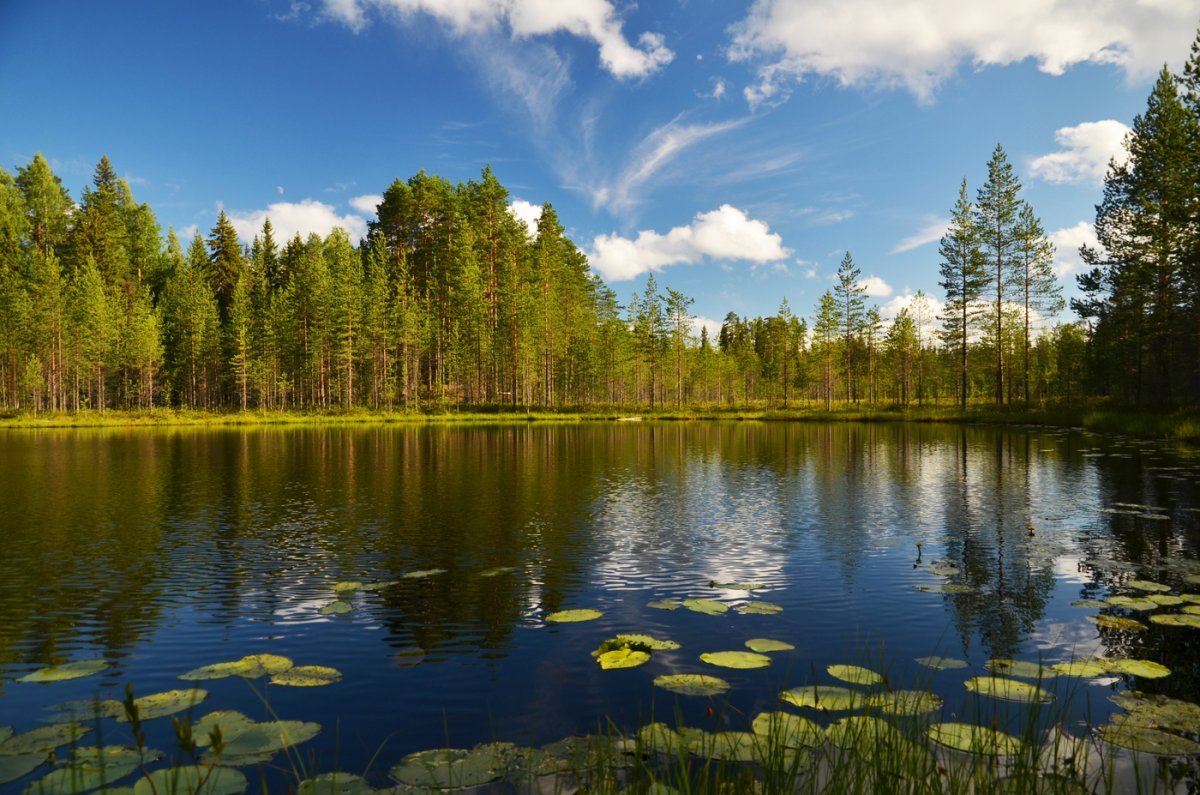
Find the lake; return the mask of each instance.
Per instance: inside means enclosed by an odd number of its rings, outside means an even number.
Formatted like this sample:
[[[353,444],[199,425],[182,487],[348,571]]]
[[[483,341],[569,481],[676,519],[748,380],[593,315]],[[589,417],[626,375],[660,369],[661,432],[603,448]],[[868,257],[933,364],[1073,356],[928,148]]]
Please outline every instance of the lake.
[[[1097,656],[1150,660],[1171,670],[1163,679],[1118,672],[1046,679],[1040,686],[1058,696],[1053,721],[1103,723],[1117,707],[1107,697],[1131,689],[1200,702],[1200,629],[1149,622],[1153,614],[1182,614],[1188,602],[1075,607],[1077,601],[1200,593],[1200,459],[1191,451],[1071,430],[947,425],[627,422],[617,423],[0,432],[0,722],[21,733],[54,719],[53,705],[89,698],[121,699],[129,682],[138,696],[194,686],[208,691],[194,718],[216,709],[321,724],[321,733],[300,746],[317,768],[365,772],[382,787],[389,767],[416,750],[500,741],[536,746],[606,726],[629,733],[654,719],[742,732],[756,713],[786,708],[779,692],[805,684],[844,685],[826,666],[857,663],[885,673],[894,687],[927,687],[943,699],[945,720],[1022,722],[1026,706],[982,698],[963,687],[992,658],[1062,663]],[[323,687],[294,687],[238,677],[181,682],[192,669],[263,652],[338,670],[341,680]],[[618,633],[644,633],[678,642],[635,669],[602,670],[591,652]],[[701,662],[700,653],[739,650],[752,638],[780,639],[796,648],[771,653],[769,667],[734,670]],[[720,676],[731,689],[716,697],[680,695],[653,684],[658,676],[688,673]],[[46,666],[94,658],[108,662],[96,675],[47,684],[16,681]],[[173,729],[166,718],[146,721],[147,744],[171,752]],[[689,599],[714,600],[730,609],[721,614],[658,608]],[[105,718],[91,722],[107,742],[129,742],[128,725]],[[578,624],[548,621],[551,612],[593,608],[604,615]],[[932,655],[960,659],[967,668],[936,671],[915,661]],[[1092,623],[1099,614],[1134,619],[1147,627],[1137,631]],[[50,769],[44,765],[0,789],[17,793]]]

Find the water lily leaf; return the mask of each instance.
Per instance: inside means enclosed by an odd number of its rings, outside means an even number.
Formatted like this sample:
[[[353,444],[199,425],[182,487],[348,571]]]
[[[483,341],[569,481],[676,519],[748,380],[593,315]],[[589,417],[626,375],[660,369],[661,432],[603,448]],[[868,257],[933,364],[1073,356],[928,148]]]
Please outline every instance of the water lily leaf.
[[[862,705],[865,697],[861,692],[842,687],[817,685],[799,687],[784,691],[780,694],[780,698],[798,707],[806,707],[828,711],[845,711],[855,709]]]
[[[736,608],[737,612],[744,615],[774,615],[783,611],[783,607],[776,604],[760,601],[754,601],[742,605]]]
[[[763,653],[794,650],[795,646],[789,643],[781,641],[763,638],[754,638],[745,642],[746,647],[755,652]]]
[[[737,669],[745,669],[760,668],[769,666],[771,661],[768,656],[754,652],[732,651],[722,651],[724,652],[703,653],[699,656],[702,661],[715,666]]]
[[[175,714],[190,709],[204,700],[208,695],[207,691],[200,689],[190,689],[186,690],[173,690],[136,698],[134,702],[141,720],[148,720]],[[123,713],[116,720],[120,722],[128,722],[128,716]]]
[[[658,676],[653,681],[654,685],[681,695],[709,696],[716,695],[726,692],[730,687],[729,683],[722,679],[713,676],[697,674],[676,674]]]
[[[1019,678],[1036,680],[1056,677],[1057,673],[1051,666],[1043,666],[1037,663],[1022,660],[1002,659],[994,659],[986,662],[983,666],[992,673],[1013,676]]]
[[[1180,597],[1167,594],[1153,594],[1147,597],[1150,600],[1161,606],[1176,606],[1184,604],[1185,600]]]
[[[826,737],[833,746],[843,749],[848,749],[857,747],[894,746],[906,739],[898,729],[886,720],[871,716],[849,716],[835,721],[825,731]]]
[[[1147,592],[1163,593],[1170,591],[1170,586],[1163,584],[1151,581],[1136,579],[1126,582],[1127,586],[1135,589]]]
[[[13,735],[0,744],[0,757],[9,756],[21,756],[33,753],[46,753],[60,746],[76,742],[91,731],[90,727],[77,723],[64,723],[40,727],[21,733]]]
[[[353,605],[347,601],[337,600],[320,607],[319,614],[324,615],[341,615],[349,613],[353,610]]]
[[[649,635],[635,633],[618,635],[601,643],[599,647],[593,652],[593,656],[598,656],[603,653],[625,648],[647,652],[659,650],[678,650],[681,644],[667,639],[657,639]]]
[[[393,667],[403,669],[416,667],[422,663],[426,656],[425,650],[420,647],[403,647],[392,654],[392,663]]]
[[[228,740],[256,723],[252,719],[240,712],[228,710],[221,710],[209,713],[193,724],[192,733],[198,746],[204,747],[210,745],[210,733],[214,727],[219,727],[224,742]]]
[[[620,669],[637,667],[649,661],[650,654],[643,651],[626,648],[620,648],[597,655],[597,660],[602,669]]]
[[[28,682],[47,683],[77,679],[93,675],[109,668],[109,663],[102,659],[94,659],[70,662],[60,665],[43,668],[17,679],[18,682]]]
[[[546,621],[557,623],[574,623],[588,621],[597,619],[603,616],[603,612],[593,609],[573,609],[554,612],[545,616]]]
[[[1112,672],[1110,666],[1110,661],[1105,658],[1086,660],[1077,660],[1057,663],[1052,666],[1054,671],[1061,675],[1085,678],[1093,678],[1106,675]]]
[[[226,678],[232,676],[250,679],[254,679],[283,672],[293,667],[293,661],[286,657],[270,654],[247,655],[236,661],[203,666],[181,675],[177,678],[184,680],[206,680]]]
[[[34,771],[41,765],[47,761],[47,754],[41,752],[18,755],[0,756],[0,784],[5,784],[23,777]]]
[[[1156,603],[1149,599],[1136,597],[1124,596],[1115,596],[1107,598],[1107,604],[1115,606],[1124,607],[1131,610],[1140,611],[1152,610],[1158,607]]]
[[[356,775],[340,772],[331,772],[312,777],[300,782],[297,788],[297,795],[371,795],[374,791],[365,779]]]
[[[707,599],[693,598],[683,600],[682,606],[694,612],[710,615],[720,615],[728,612],[728,606],[720,602]]]
[[[1159,695],[1149,695],[1134,691],[1128,691],[1110,697],[1110,700],[1129,711],[1124,720],[1147,727],[1182,733],[1193,733],[1200,724],[1200,705]]]
[[[1162,625],[1183,627],[1200,628],[1200,615],[1186,614],[1157,614],[1150,617],[1151,622]]]
[[[1133,659],[1117,659],[1109,661],[1109,669],[1114,672],[1150,679],[1162,678],[1170,675],[1171,671],[1167,667],[1152,661]]]
[[[915,661],[923,666],[936,670],[949,670],[966,668],[969,664],[965,661],[960,659],[937,656],[929,656],[915,659]]]
[[[0,725],[0,744],[1,744],[15,734],[13,727],[9,726]]]
[[[1155,729],[1136,725],[1128,722],[1116,722],[1099,728],[1100,737],[1110,744],[1140,752],[1168,756],[1200,754],[1200,743],[1172,734]]]
[[[298,666],[274,676],[269,680],[269,684],[302,687],[311,687],[329,685],[342,680],[342,674],[336,669],[329,667],[312,665],[314,666]]]
[[[752,582],[724,582],[710,581],[709,586],[713,588],[718,588],[732,590],[750,591],[765,588],[765,584]]]
[[[285,748],[292,748],[317,736],[322,729],[318,723],[295,721],[269,721],[246,726],[230,737],[224,738],[224,748],[219,760],[222,765],[233,767],[240,767],[257,763],[264,758],[269,758]]]
[[[1021,749],[1021,743],[1017,738],[988,727],[978,726],[973,724],[949,722],[933,724],[927,730],[927,735],[934,741],[942,745],[961,751],[992,756],[1010,756],[1018,754]]]
[[[55,769],[29,787],[27,791],[45,795],[71,795],[96,789],[116,782],[137,770],[143,762],[143,755],[135,748],[119,746],[111,746],[102,748],[94,747],[76,748],[69,762]],[[148,763],[161,759],[162,753],[152,750],[146,750],[144,761]]]
[[[1200,574],[1194,574],[1184,578],[1184,582],[1190,584],[1200,584]]]
[[[959,567],[952,563],[945,561],[935,561],[925,569],[936,576],[947,577],[951,577],[956,576],[961,573]]]
[[[192,795],[239,795],[247,789],[247,780],[241,772],[227,767],[185,766],[155,771],[137,782],[134,787],[134,795],[161,795],[165,793],[188,793]]]
[[[1087,616],[1087,619],[1101,628],[1138,631],[1144,631],[1147,629],[1146,625],[1134,619],[1107,615],[1100,615],[1096,616]]]
[[[967,689],[978,694],[1002,700],[1026,703],[1048,703],[1054,700],[1054,694],[1022,681],[993,676],[971,678],[964,683]]]
[[[806,718],[781,711],[757,714],[752,722],[752,732],[766,738],[768,748],[775,746],[796,749],[808,747],[816,748],[820,746],[824,739],[824,732],[817,724]]]
[[[674,599],[663,599],[648,602],[647,607],[654,609],[673,611],[683,606],[682,602]]]
[[[500,778],[504,768],[504,761],[488,750],[435,749],[408,755],[390,770],[391,777],[402,784],[410,786],[443,789],[475,787]]]
[[[495,577],[500,575],[517,571],[517,568],[513,566],[500,566],[487,569],[479,573],[479,576],[488,578]]]
[[[1070,606],[1091,609],[1102,609],[1109,606],[1107,602],[1093,599],[1081,599],[1070,603]]]
[[[364,588],[364,583],[359,581],[343,581],[337,583],[333,586],[333,590],[337,593],[348,593],[360,590]]]
[[[387,589],[395,586],[399,584],[399,580],[391,580],[387,581],[381,581],[365,584],[360,587],[364,591],[375,592]]]
[[[929,593],[948,594],[959,594],[970,593],[976,590],[974,587],[964,584],[948,583],[937,583],[933,584],[918,584],[914,586],[916,590]]]
[[[678,732],[661,722],[654,722],[638,729],[635,735],[637,743],[644,748],[649,748],[663,753],[672,754],[685,746],[686,742]]]
[[[46,707],[56,721],[66,722],[93,721],[100,718],[116,718],[124,713],[124,707],[122,702],[112,699],[101,700],[97,698],[76,700]]]
[[[828,673],[833,677],[849,683],[868,686],[882,683],[883,679],[882,675],[872,670],[860,666],[852,665],[835,664],[827,666]]]
[[[1189,605],[1184,607],[1181,612],[1185,614],[1200,615],[1200,605]]]
[[[446,573],[447,569],[437,568],[420,570],[407,573],[401,576],[404,579],[422,579]]]
[[[919,690],[896,690],[892,691],[873,693],[866,698],[866,705],[892,715],[916,715],[934,712],[941,708],[943,703],[940,697],[932,693]]]
[[[709,759],[742,762],[751,762],[764,757],[764,740],[752,732],[722,731],[711,734],[700,732],[693,734],[688,741],[688,749],[692,754]]]

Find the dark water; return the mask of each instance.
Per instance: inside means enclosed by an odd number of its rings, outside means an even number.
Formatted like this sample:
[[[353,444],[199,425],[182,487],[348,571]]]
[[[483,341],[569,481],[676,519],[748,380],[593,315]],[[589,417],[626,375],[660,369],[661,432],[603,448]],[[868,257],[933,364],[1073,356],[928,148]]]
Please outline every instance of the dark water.
[[[384,771],[411,750],[500,740],[536,745],[595,729],[603,718],[626,730],[676,711],[695,726],[744,730],[755,712],[779,708],[778,691],[806,683],[839,684],[824,672],[832,662],[883,666],[897,687],[921,683],[944,696],[947,716],[970,719],[981,703],[961,686],[991,657],[1063,660],[1095,654],[1151,659],[1173,669],[1166,679],[1049,680],[1060,696],[1058,719],[1101,721],[1113,708],[1105,696],[1128,687],[1200,701],[1200,630],[1153,625],[1144,633],[1099,630],[1072,601],[1133,592],[1123,583],[1139,577],[1197,593],[1184,579],[1200,571],[1200,457],[1148,443],[1073,432],[932,425],[618,423],[552,426],[20,432],[0,433],[0,723],[27,730],[47,719],[46,705],[86,697],[120,698],[127,681],[143,694],[187,686],[175,677],[198,666],[265,651],[341,670],[344,681],[324,688],[285,688],[236,678],[200,683],[211,694],[197,712],[237,708],[254,716],[317,721],[326,728],[304,748],[331,769]],[[683,644],[635,670],[601,671],[589,652],[617,632],[645,632]],[[762,670],[715,669],[697,660],[700,652],[738,649],[753,636],[785,640],[797,646]],[[649,600],[698,596],[741,606],[750,597],[784,606],[779,615],[708,615],[646,608]],[[725,698],[685,698],[651,686],[654,676],[678,672],[715,673],[734,685]],[[113,667],[97,676],[47,686],[14,680],[49,663],[105,657]],[[394,587],[351,595],[352,613],[321,616],[342,580],[399,581]],[[547,624],[546,613],[578,606],[604,610],[602,619],[580,624]],[[971,668],[934,674],[913,661],[933,653],[966,659]],[[168,720],[147,723],[148,743],[169,749]],[[927,593],[914,586],[950,582],[974,588],[962,594]],[[754,593],[709,587],[713,580],[762,583]],[[124,725],[108,722],[105,742],[127,741]],[[401,579],[405,573],[435,567],[447,572],[422,579]],[[959,573],[938,577],[928,569],[949,560]],[[488,579],[479,573],[499,565],[516,569]],[[1115,607],[1102,612],[1146,618]]]

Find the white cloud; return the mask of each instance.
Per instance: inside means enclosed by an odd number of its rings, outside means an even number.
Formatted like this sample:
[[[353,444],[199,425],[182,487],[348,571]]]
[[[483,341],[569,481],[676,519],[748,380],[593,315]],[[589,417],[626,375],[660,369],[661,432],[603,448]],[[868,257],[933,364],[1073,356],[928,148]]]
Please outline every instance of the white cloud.
[[[276,186],[276,190],[279,195],[281,195],[285,192],[283,187],[281,186]]]
[[[950,223],[949,219],[939,218],[934,218],[912,235],[901,240],[890,250],[890,254],[903,253],[940,240],[945,235]]]
[[[864,289],[867,297],[887,297],[893,293],[893,288],[884,280],[880,277],[872,275],[857,281],[856,286]]]
[[[177,231],[177,237],[185,249],[190,241],[192,240],[199,231],[199,228],[197,224],[190,224],[190,225],[183,227]]]
[[[360,196],[351,198],[348,203],[353,208],[359,212],[367,216],[376,216],[378,206],[383,200],[383,196],[378,194],[367,194]]]
[[[542,210],[542,205],[536,205],[521,199],[515,199],[509,206],[509,212],[516,218],[524,222],[528,230],[529,236],[535,236],[537,228],[537,223],[541,216]]]
[[[707,329],[710,341],[714,346],[722,325],[722,321],[703,316],[694,316],[692,324],[692,333],[698,337],[702,327]]]
[[[674,57],[661,34],[650,32],[641,33],[634,45],[627,40],[622,30],[622,21],[610,0],[573,0],[569,2],[554,0],[322,0],[325,16],[358,31],[367,25],[367,9],[375,9],[403,22],[415,15],[427,15],[448,26],[454,35],[467,36],[486,34],[506,28],[513,39],[550,36],[562,31],[593,42],[599,47],[599,59],[603,68],[619,79],[647,77],[672,61]]]
[[[1063,150],[1035,158],[1030,163],[1030,175],[1055,183],[1089,183],[1100,184],[1104,178],[1110,159],[1116,159],[1118,163],[1124,163],[1129,156],[1124,146],[1124,139],[1130,128],[1119,121],[1109,119],[1095,122],[1087,122],[1071,127],[1060,128],[1055,133],[1055,141]]]
[[[261,230],[264,221],[269,217],[278,240],[288,240],[297,234],[303,238],[314,232],[325,238],[334,228],[341,227],[348,232],[352,241],[356,241],[365,236],[367,228],[366,222],[362,217],[350,214],[338,216],[334,207],[311,199],[306,199],[298,203],[286,202],[273,203],[265,209],[242,212],[227,211],[228,215],[240,238],[245,242],[251,241]]]
[[[818,266],[814,262],[802,259],[796,259],[795,264],[802,269],[801,274],[806,279],[812,279],[817,277],[818,273]]]
[[[1150,76],[1161,64],[1165,55],[1182,60],[1195,29],[1197,9],[1194,0],[1011,0],[1001,4],[939,0],[756,0],[747,16],[731,28],[730,59],[760,62],[758,83],[745,91],[751,105],[783,101],[794,82],[809,74],[833,78],[840,86],[906,88],[922,102],[931,101],[938,87],[965,63],[977,69],[1034,60],[1041,71],[1054,76],[1079,63],[1113,64],[1132,78]]]
[[[936,297],[924,295],[925,303],[924,309],[914,304],[916,293],[906,292],[895,296],[890,300],[880,306],[880,315],[885,322],[889,323],[904,309],[908,309],[913,320],[920,325],[923,333],[931,334],[940,328],[940,317],[945,305]],[[917,316],[923,313],[923,317]]]
[[[616,235],[600,235],[594,239],[589,258],[594,269],[609,281],[629,280],[649,270],[658,271],[670,265],[695,263],[706,257],[719,260],[735,260],[763,263],[786,259],[792,252],[783,246],[781,236],[772,232],[764,221],[751,219],[742,211],[725,203],[716,210],[697,214],[690,225],[672,228],[666,235],[650,230],[643,231],[633,240]]]
[[[1055,247],[1055,254],[1052,268],[1056,277],[1061,279],[1073,273],[1083,270],[1084,264],[1079,254],[1079,246],[1086,245],[1100,250],[1093,223],[1081,221],[1074,225],[1051,232],[1048,237]]]

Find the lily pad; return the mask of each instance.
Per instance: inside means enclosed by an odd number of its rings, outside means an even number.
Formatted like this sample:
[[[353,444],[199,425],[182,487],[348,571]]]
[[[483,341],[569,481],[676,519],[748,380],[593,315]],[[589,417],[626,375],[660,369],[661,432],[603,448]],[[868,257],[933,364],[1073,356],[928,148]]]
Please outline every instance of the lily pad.
[[[742,605],[736,608],[737,612],[744,615],[774,615],[783,611],[783,607],[776,604],[760,601],[754,601]]]
[[[269,684],[302,687],[311,687],[328,685],[338,682],[342,679],[342,674],[336,669],[329,667],[312,665],[314,666],[298,666],[274,676],[269,680]]]
[[[426,652],[423,648],[416,646],[400,648],[393,654],[391,660],[392,666],[401,669],[413,668],[424,662],[426,656]]]
[[[90,727],[77,723],[64,723],[40,727],[11,736],[0,744],[0,757],[13,756],[21,756],[33,753],[44,754],[60,746],[76,742],[91,731]]]
[[[47,761],[47,754],[39,752],[19,755],[0,756],[0,784],[5,784],[23,777],[34,771],[41,765]]]
[[[929,657],[916,658],[916,662],[921,665],[934,670],[949,670],[966,668],[969,664],[963,660],[939,656],[927,656]]]
[[[501,778],[505,764],[494,753],[484,750],[435,749],[411,754],[403,758],[401,763],[390,769],[391,777],[402,784],[414,787],[441,789],[476,787]]]
[[[749,732],[722,731],[710,734],[706,732],[694,731],[686,736],[688,750],[692,754],[706,759],[721,760],[733,762],[750,762],[762,757],[763,738]]]
[[[678,609],[683,606],[682,602],[674,599],[664,599],[660,600],[654,600],[647,603],[647,607],[654,609],[672,611]]]
[[[761,638],[754,638],[745,642],[746,647],[755,652],[763,653],[794,650],[795,646],[786,642],[776,640]]]
[[[359,581],[343,581],[335,584],[333,590],[337,593],[349,593],[360,590],[364,588],[364,583]]]
[[[1144,631],[1147,629],[1146,625],[1134,619],[1122,617],[1106,615],[1099,615],[1097,616],[1087,616],[1087,619],[1101,628],[1136,631]]]
[[[1171,673],[1170,669],[1153,661],[1133,659],[1117,659],[1109,661],[1109,668],[1114,672],[1149,679],[1154,679],[1166,677]]]
[[[208,694],[206,690],[198,689],[173,690],[141,697],[134,699],[134,704],[137,708],[139,718],[144,721],[174,714],[190,709],[204,700]],[[128,715],[123,713],[117,717],[117,722],[128,722]]]
[[[359,776],[342,772],[330,772],[300,781],[296,791],[297,795],[371,795],[374,791],[367,781]]]
[[[637,667],[649,661],[651,655],[647,652],[626,648],[620,648],[597,655],[597,660],[602,669],[620,669]]]
[[[757,714],[752,722],[752,732],[765,738],[768,748],[776,746],[795,749],[820,746],[824,739],[824,732],[817,724],[806,718],[781,711]]]
[[[1184,614],[1196,615],[1200,615],[1200,605],[1189,605],[1185,607],[1180,611]]]
[[[1147,598],[1143,598],[1126,596],[1115,596],[1107,598],[1107,604],[1122,607],[1132,610],[1141,611],[1153,610],[1159,606],[1153,601]]]
[[[354,609],[351,603],[341,600],[336,600],[321,607],[318,614],[325,615],[341,615],[349,613]]]
[[[694,612],[710,615],[721,615],[727,612],[729,608],[726,604],[713,600],[696,598],[683,600],[682,606]]]
[[[593,609],[574,609],[568,610],[553,612],[545,616],[545,620],[554,623],[577,623],[597,619],[603,616],[603,612]]]
[[[765,584],[752,582],[724,582],[710,581],[709,586],[713,588],[718,588],[730,590],[735,590],[750,591],[765,588]]]
[[[827,666],[828,673],[835,678],[853,684],[870,686],[882,683],[883,679],[882,675],[872,670],[859,666],[853,665],[835,664]]]
[[[1156,729],[1140,726],[1127,722],[1115,722],[1099,728],[1100,736],[1108,743],[1139,752],[1169,756],[1200,755],[1200,743]]]
[[[995,674],[1007,675],[1019,678],[1036,680],[1056,677],[1058,672],[1051,667],[1028,661],[1007,659],[991,659],[984,664],[985,668]]]
[[[937,561],[928,566],[926,570],[935,575],[942,577],[951,577],[956,576],[962,572],[959,567],[951,563],[943,561]]]
[[[727,691],[730,687],[729,683],[717,677],[699,674],[675,674],[658,676],[653,681],[654,685],[681,695],[706,696],[718,695]]]
[[[1200,574],[1194,574],[1188,576],[1184,578],[1184,582],[1190,584],[1200,584]]]
[[[1126,582],[1127,586],[1144,592],[1163,593],[1170,591],[1170,586],[1160,583],[1144,580],[1137,579]]]
[[[798,707],[805,707],[830,711],[845,711],[855,709],[863,704],[864,696],[861,692],[842,687],[817,685],[799,687],[784,691],[780,694],[780,698]]]
[[[198,746],[204,747],[209,745],[211,740],[210,735],[213,729],[219,727],[223,741],[227,741],[254,725],[255,721],[238,711],[222,710],[209,713],[192,725],[192,733]]]
[[[1022,681],[993,676],[971,678],[964,683],[967,689],[978,694],[1002,700],[1026,703],[1048,703],[1054,700],[1054,694]]]
[[[699,656],[702,661],[715,666],[737,669],[745,669],[760,668],[769,666],[771,661],[768,656],[754,652],[732,651],[722,651],[724,652],[703,653]]]
[[[137,781],[134,787],[134,795],[161,795],[165,793],[188,793],[192,795],[239,795],[247,789],[247,780],[241,772],[228,767],[184,766],[156,771]]]
[[[134,748],[119,746],[76,748],[69,763],[60,766],[30,786],[27,791],[35,792],[39,795],[71,795],[96,789],[116,782],[137,770],[143,762],[143,753]],[[148,763],[161,759],[162,753],[149,749],[144,755],[144,761]]]
[[[101,718],[116,718],[124,713],[124,707],[121,701],[110,699],[101,700],[97,698],[76,700],[46,707],[56,721],[68,722],[91,721]]]
[[[1200,628],[1200,615],[1184,614],[1157,614],[1150,617],[1150,621],[1154,623],[1166,626],[1170,626]]]
[[[866,698],[866,705],[891,715],[916,715],[934,712],[942,707],[942,699],[935,694],[919,690],[896,690],[892,691],[873,693]]]
[[[635,735],[637,743],[642,747],[669,754],[676,753],[686,745],[686,740],[676,731],[664,723],[660,722],[653,722],[638,729]]]
[[[258,763],[265,758],[269,758],[285,748],[292,748],[317,736],[321,730],[320,724],[311,722],[291,721],[271,721],[259,723],[253,723],[230,737],[224,738],[224,748],[219,760],[222,765],[237,767]]]
[[[1075,660],[1053,664],[1054,671],[1060,675],[1084,678],[1093,678],[1107,675],[1112,672],[1110,666],[1110,661],[1105,659],[1090,659],[1086,660]]]
[[[928,593],[947,594],[961,594],[974,592],[976,589],[972,586],[963,584],[949,583],[937,583],[933,584],[918,584],[913,587],[917,590]]]
[[[102,659],[90,659],[70,662],[60,665],[43,668],[17,679],[18,682],[37,683],[50,683],[81,678],[93,675],[109,668],[109,663]]]
[[[1081,599],[1070,603],[1070,606],[1089,609],[1102,609],[1109,606],[1107,602],[1093,599]]]
[[[1135,691],[1127,691],[1111,697],[1110,700],[1129,711],[1123,719],[1147,727],[1182,733],[1193,733],[1200,724],[1200,705],[1155,694],[1145,694]]]
[[[994,756],[1010,756],[1018,754],[1021,749],[1021,743],[1017,738],[988,727],[964,723],[949,722],[933,724],[927,730],[927,734],[933,741],[953,749],[965,752]]]
[[[397,580],[391,580],[387,581],[379,581],[362,585],[362,591],[375,592],[387,589],[395,586],[400,582]]]
[[[406,573],[401,577],[404,579],[422,579],[446,573],[447,569],[437,568],[421,570]]]
[[[860,747],[893,747],[906,739],[902,733],[888,721],[872,716],[855,715],[839,719],[827,728],[825,734],[830,743],[838,748],[845,749]]]
[[[513,566],[500,566],[487,569],[479,573],[479,576],[489,578],[495,577],[500,575],[517,571],[517,568]]]
[[[293,661],[286,657],[270,654],[247,655],[236,661],[203,666],[187,673],[180,675],[179,679],[187,681],[220,679],[235,676],[247,679],[255,679],[265,676],[281,673],[293,667]]]
[[[679,643],[666,639],[656,639],[648,634],[621,634],[605,641],[592,653],[594,657],[609,651],[625,648],[642,651],[675,650],[680,648]]]
[[[1153,594],[1147,597],[1150,600],[1161,606],[1176,606],[1186,603],[1181,597],[1165,594]]]

